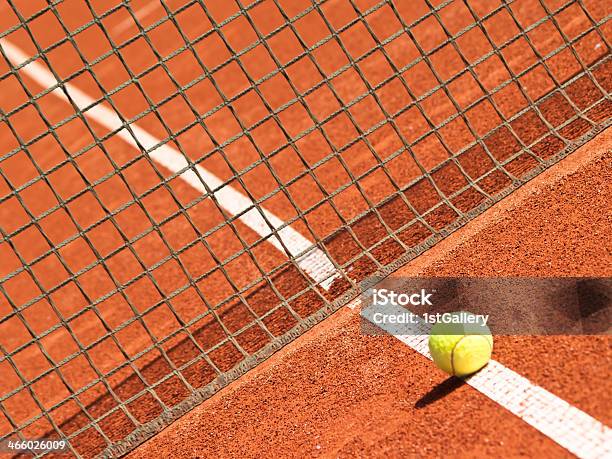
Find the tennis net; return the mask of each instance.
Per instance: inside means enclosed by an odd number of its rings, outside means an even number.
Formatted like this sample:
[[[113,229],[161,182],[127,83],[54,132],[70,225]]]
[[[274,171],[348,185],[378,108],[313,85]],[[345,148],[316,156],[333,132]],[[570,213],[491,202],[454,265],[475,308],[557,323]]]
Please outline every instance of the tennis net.
[[[74,456],[119,455],[135,447],[356,296],[360,282],[372,275],[384,275],[427,249],[607,127],[610,122],[610,29],[605,2],[544,0],[484,1],[259,0],[254,2],[74,0],[44,2],[7,0],[0,9],[0,260],[0,439],[66,438]]]

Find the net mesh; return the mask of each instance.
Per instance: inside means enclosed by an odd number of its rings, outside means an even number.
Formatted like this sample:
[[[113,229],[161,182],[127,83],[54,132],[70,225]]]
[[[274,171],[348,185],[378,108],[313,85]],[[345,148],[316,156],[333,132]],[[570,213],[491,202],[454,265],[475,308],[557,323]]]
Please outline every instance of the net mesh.
[[[67,438],[74,456],[117,455],[130,450],[352,298],[360,281],[410,260],[609,125],[610,112],[610,31],[605,2],[541,0],[491,1],[399,1],[333,0],[317,2],[270,0],[252,2],[72,0],[46,2],[7,0],[0,8],[0,145],[0,439]]]

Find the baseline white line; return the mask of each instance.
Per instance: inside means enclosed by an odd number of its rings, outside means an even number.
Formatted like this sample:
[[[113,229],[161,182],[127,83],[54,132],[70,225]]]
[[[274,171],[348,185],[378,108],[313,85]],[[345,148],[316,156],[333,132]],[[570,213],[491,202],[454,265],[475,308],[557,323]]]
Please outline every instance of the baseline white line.
[[[145,6],[133,12],[137,20],[141,21],[157,9],[161,7],[160,3],[151,2]],[[130,14],[129,16],[118,24],[113,28],[113,32],[117,33],[121,33],[129,28],[133,25],[137,27],[133,18]]]
[[[284,224],[283,220],[260,206],[256,207],[253,201],[230,185],[224,185],[220,178],[199,165],[190,165],[184,155],[167,144],[159,145],[161,141],[136,125],[130,125],[133,135],[126,129],[122,129],[123,123],[115,111],[100,104],[94,105],[96,101],[69,83],[62,83],[63,86],[76,106],[90,119],[112,131],[119,130],[116,135],[133,147],[140,150],[138,143],[146,150],[151,150],[148,154],[150,158],[174,174],[184,170],[179,177],[199,192],[207,193],[204,182],[210,190],[215,190],[212,194],[224,210],[233,217],[245,211],[238,219],[263,238],[269,237],[268,241],[281,252],[285,253],[281,239],[290,255],[295,258],[298,265],[317,283],[328,290],[335,278],[339,277],[339,273],[326,254],[298,232],[289,226],[279,229]],[[45,89],[58,85],[57,79],[41,64],[35,61],[19,69]],[[0,45],[15,67],[31,58],[17,47],[5,40],[0,40]],[[59,86],[51,92],[62,100],[69,101]]]
[[[601,422],[563,400],[496,361],[491,360],[487,366],[464,381],[578,457],[586,459],[605,458],[612,458],[612,430]],[[424,356],[431,360],[428,345],[429,334],[431,326],[423,321],[421,317],[413,315],[417,324],[379,324],[374,322],[372,313],[382,310],[371,306],[363,309],[360,315],[377,327],[393,335],[399,340]],[[384,312],[388,314],[407,313],[403,307],[384,305]],[[360,299],[352,303],[353,308],[360,303]]]

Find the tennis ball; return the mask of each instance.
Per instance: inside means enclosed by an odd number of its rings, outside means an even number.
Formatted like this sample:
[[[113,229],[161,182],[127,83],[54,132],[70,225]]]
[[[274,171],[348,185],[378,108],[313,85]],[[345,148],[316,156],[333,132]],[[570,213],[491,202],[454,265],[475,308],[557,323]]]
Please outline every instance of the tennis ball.
[[[461,377],[474,373],[486,365],[491,357],[493,345],[493,339],[489,328],[480,322],[474,323],[469,317],[476,318],[473,314],[463,311],[446,314],[447,322],[438,322],[432,327],[429,340],[429,349],[432,357],[437,366],[449,374]]]

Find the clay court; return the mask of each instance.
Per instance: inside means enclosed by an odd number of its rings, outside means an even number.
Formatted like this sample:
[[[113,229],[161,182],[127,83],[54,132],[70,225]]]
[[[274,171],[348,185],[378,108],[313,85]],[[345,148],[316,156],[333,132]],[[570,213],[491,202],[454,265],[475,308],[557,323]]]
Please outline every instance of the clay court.
[[[468,381],[446,376],[421,352],[419,342],[362,333],[359,298],[362,282],[375,277],[612,277],[612,176],[610,6],[600,1],[521,0],[411,1],[345,0],[311,1],[89,0],[38,1],[2,0],[0,16],[0,439],[67,438],[68,450],[43,456],[224,457],[399,457],[482,456],[604,457],[612,453],[611,349],[608,326],[582,336],[497,336],[491,364]]]

